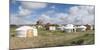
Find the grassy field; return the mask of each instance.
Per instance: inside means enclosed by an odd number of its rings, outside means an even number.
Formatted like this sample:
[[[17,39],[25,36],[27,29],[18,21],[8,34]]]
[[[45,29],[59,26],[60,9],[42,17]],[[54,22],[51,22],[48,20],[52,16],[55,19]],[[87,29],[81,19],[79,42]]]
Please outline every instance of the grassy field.
[[[10,39],[10,49],[26,48],[34,48],[49,47],[53,47],[62,46],[66,46],[81,45],[89,45],[94,44],[94,31],[80,32],[76,32],[68,33],[60,31],[48,31],[44,29],[38,29],[39,36],[38,37],[28,38],[22,38],[16,37],[15,32],[15,28],[11,28],[10,31],[11,34],[9,35],[11,36]]]

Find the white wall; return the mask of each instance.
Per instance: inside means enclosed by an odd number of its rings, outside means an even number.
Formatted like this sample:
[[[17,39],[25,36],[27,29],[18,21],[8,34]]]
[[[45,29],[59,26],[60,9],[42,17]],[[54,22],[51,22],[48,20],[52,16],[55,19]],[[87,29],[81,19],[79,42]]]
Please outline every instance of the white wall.
[[[56,27],[54,26],[49,26],[49,30],[56,30]]]
[[[16,36],[19,37],[26,37],[27,35],[26,36],[26,31],[16,31]]]

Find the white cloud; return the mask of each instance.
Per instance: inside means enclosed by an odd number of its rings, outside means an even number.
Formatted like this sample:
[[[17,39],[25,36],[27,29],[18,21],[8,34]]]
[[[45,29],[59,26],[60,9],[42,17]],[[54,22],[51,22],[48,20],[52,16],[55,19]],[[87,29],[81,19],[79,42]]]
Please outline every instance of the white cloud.
[[[18,15],[21,16],[26,16],[30,15],[33,11],[34,10],[43,8],[47,7],[47,3],[43,3],[35,2],[27,1],[23,1],[19,3],[21,3],[21,4],[19,8],[19,12]]]
[[[29,15],[31,15],[32,11],[27,9],[25,9],[20,6],[19,7],[18,17],[24,17],[25,15],[25,17]]]
[[[95,14],[94,15],[95,11],[95,10],[94,6],[72,6],[74,7],[70,7],[69,10],[67,8],[68,12],[62,13],[64,12],[61,13],[57,12],[54,10],[49,10],[45,13],[42,14],[42,16],[41,14],[39,18],[36,18],[35,22],[36,21],[40,19],[44,21],[46,23],[50,22],[50,23],[65,24],[71,23],[74,24],[94,24],[94,22],[95,18],[94,20]],[[27,16],[31,16],[31,12],[32,13],[33,13],[33,9],[34,10],[43,8],[47,7],[47,3],[42,3],[30,2],[22,1],[20,7],[19,5],[19,10],[17,14],[15,15],[11,15],[10,19],[10,23],[13,24],[32,24],[32,21],[26,20],[25,17]],[[55,6],[53,6],[50,8],[55,8]],[[33,15],[35,14],[32,14]],[[52,17],[53,16],[55,17]]]
[[[94,6],[73,6],[75,7],[71,7],[69,10],[69,14],[72,15],[91,15],[89,14],[94,12]]]
[[[61,20],[65,19],[68,15],[67,13],[56,13],[55,16],[56,17],[60,19]]]
[[[46,3],[42,3],[30,2],[22,1],[20,7],[19,5],[19,10],[17,14],[16,15],[12,14],[10,16],[10,24],[33,24],[33,20],[30,20],[30,21],[26,19],[24,19],[28,16],[34,15],[30,13],[33,13],[34,10],[42,8],[44,8],[48,5]],[[14,1],[13,0],[13,2],[14,2]],[[34,23],[35,23],[35,22],[34,21]]]
[[[20,6],[19,7],[18,15],[17,16],[21,17],[25,17],[29,15],[31,15],[31,14],[33,11],[34,10],[42,8],[44,8],[48,5],[45,3],[43,3],[31,2],[26,1],[28,2],[24,1],[22,1]]]
[[[27,20],[25,20],[25,19],[21,17],[17,17],[15,14],[11,14],[10,17],[10,24],[20,25],[25,24],[32,24],[34,22]]]
[[[42,14],[42,16],[41,14],[37,20],[41,20],[45,23],[44,24],[52,21],[49,20],[51,20],[50,16],[46,15],[47,14]]]
[[[95,6],[73,6],[75,7],[71,7],[69,10],[69,13],[65,12],[67,13],[60,13],[52,11],[49,11],[47,12],[47,14],[40,15],[42,16],[39,18],[43,19],[44,22],[47,22],[61,24],[69,24],[67,23],[76,24],[94,24],[94,23],[95,18],[94,20],[95,16],[94,12],[95,14],[94,7]],[[50,14],[51,14],[55,17],[52,17],[49,15]],[[48,13],[49,12],[49,13],[48,15]]]
[[[56,12],[53,16],[52,18],[52,16],[48,14],[44,14],[40,15],[40,17],[36,20],[41,20],[45,23],[49,23],[47,22],[54,24],[54,23],[59,24],[63,24],[62,21],[63,23],[63,18],[64,18],[68,15],[64,13],[58,13]]]
[[[20,7],[19,5],[19,10],[17,14],[11,14],[10,17],[10,24],[14,24],[18,25],[23,24],[33,24],[33,22],[32,21],[34,20],[29,21],[30,20],[24,19],[28,16],[31,16],[31,14],[33,11],[34,10],[42,8],[44,8],[48,5],[45,3],[40,3],[32,2],[28,2],[22,1]],[[12,1],[15,5],[15,1],[16,0]],[[44,15],[44,17],[45,17],[45,16]],[[48,19],[49,19],[49,18],[48,17]],[[35,23],[35,22],[34,21],[34,23]]]
[[[69,14],[67,18],[63,20],[65,21],[69,23],[80,24],[94,24],[94,19],[95,15],[94,12],[95,14],[95,9],[94,8],[96,7],[92,6],[76,6],[72,7],[69,9],[69,13],[67,14]],[[68,22],[68,21],[69,21],[70,22]]]
[[[22,1],[21,4],[23,8],[28,9],[32,9],[45,8],[47,5],[47,3],[41,3],[37,2],[39,3],[35,2],[27,1]]]

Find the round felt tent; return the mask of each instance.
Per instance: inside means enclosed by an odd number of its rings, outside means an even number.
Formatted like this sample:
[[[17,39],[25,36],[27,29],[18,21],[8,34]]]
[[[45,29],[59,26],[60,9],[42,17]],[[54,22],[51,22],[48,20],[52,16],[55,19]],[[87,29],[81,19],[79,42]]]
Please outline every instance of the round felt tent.
[[[29,37],[38,36],[38,33],[36,28],[29,26],[22,26],[16,29],[16,33],[17,37]]]
[[[64,27],[64,31],[67,32],[73,32],[74,26],[73,24],[68,24]]]
[[[86,30],[86,26],[80,25],[82,26],[77,27],[77,31],[85,31]]]

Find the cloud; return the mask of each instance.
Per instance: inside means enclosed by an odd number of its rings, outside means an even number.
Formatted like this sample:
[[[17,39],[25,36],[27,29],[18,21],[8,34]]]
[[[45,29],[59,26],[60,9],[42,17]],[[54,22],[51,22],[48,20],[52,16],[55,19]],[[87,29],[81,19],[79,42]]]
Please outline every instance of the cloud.
[[[90,15],[91,13],[95,14],[93,13],[94,11],[94,6],[74,6],[69,9],[69,14],[72,15]]]
[[[43,14],[41,15],[36,19],[39,20],[43,21],[44,24],[50,22],[51,24],[51,20],[50,16],[46,15],[47,14]]]
[[[50,15],[53,13],[47,14],[41,14],[37,20],[41,20],[45,23],[57,24],[61,24],[63,22],[63,18],[64,18],[68,15],[64,13],[57,13],[57,11],[54,15]],[[47,11],[47,13],[48,13],[48,12]]]
[[[68,15],[67,13],[56,13],[55,16],[61,20],[65,19]]]
[[[20,17],[25,17],[29,15],[31,15],[32,11],[27,9],[25,9],[20,6],[19,7],[19,11],[17,16]]]
[[[73,6],[73,7],[70,7],[68,13],[66,12],[64,13],[62,12],[63,13],[55,12],[55,11],[47,11],[47,13],[44,14],[42,14],[40,18],[45,22],[47,23],[47,22],[50,22],[50,23],[56,23],[56,24],[70,24],[71,23],[71,24],[94,24],[94,20],[96,20],[94,19],[95,18],[95,14],[94,13],[96,12],[94,11],[94,6]],[[51,16],[52,13],[52,16]],[[68,10],[68,9],[67,10]],[[53,17],[52,17],[53,16]]]
[[[39,3],[35,2],[28,1],[26,2],[27,1],[22,1],[21,4],[23,8],[28,9],[34,9],[45,8],[47,5],[47,3],[41,3],[37,2]]]
[[[25,24],[32,24],[33,22],[29,20],[25,20],[25,19],[21,17],[17,17],[15,14],[11,14],[10,17],[10,24],[20,25]]]
[[[43,8],[47,7],[47,3],[32,2],[29,1],[25,2],[27,1],[23,1],[19,3],[21,3],[21,5],[19,7],[19,11],[18,15],[24,17],[22,16],[26,16],[31,15],[31,14],[34,10]]]
[[[95,14],[95,9],[94,8],[96,7],[92,6],[74,6],[69,9],[68,17],[67,17],[63,20],[67,22],[67,23],[78,24],[94,24],[94,19],[95,15],[94,12]]]
[[[45,3],[29,2],[23,1],[22,1],[23,2],[19,2],[22,4],[18,6],[20,7],[17,9],[19,9],[17,13],[15,14],[11,14],[10,17],[10,24],[17,24],[15,25],[20,24],[34,24],[36,22],[34,21],[33,23],[33,20],[28,20],[24,18],[28,17],[27,18],[31,16],[32,14],[33,16],[32,12],[33,14],[34,10],[44,8],[48,5]],[[13,0],[14,4],[16,3],[14,2]]]
[[[19,7],[18,16],[21,17],[25,17],[29,15],[31,15],[32,12],[37,9],[44,8],[48,5],[45,3],[40,3],[27,1],[26,3],[26,1],[22,1],[21,3],[20,1],[21,5]]]
[[[72,24],[94,24],[94,19],[95,21],[94,17],[95,19],[95,7],[93,6],[73,6],[68,9],[68,7],[65,11],[67,12],[57,12],[56,13],[55,8],[57,9],[54,5],[50,7],[54,9],[51,9],[45,12],[41,12],[43,13],[39,15],[34,14],[33,12],[36,12],[34,10],[46,8],[48,5],[47,3],[41,3],[37,2],[39,3],[35,2],[27,2],[29,1],[25,2],[27,1],[23,1],[19,3],[21,3],[21,6],[20,4],[18,12],[15,16],[15,14],[11,14],[10,21],[11,24],[33,24],[33,20],[27,20],[26,17],[29,18],[30,18],[34,15],[37,15],[35,17],[36,17],[34,21],[34,24],[37,20],[41,19],[44,23],[49,23],[47,22],[51,23],[62,24],[67,24],[71,23]]]

